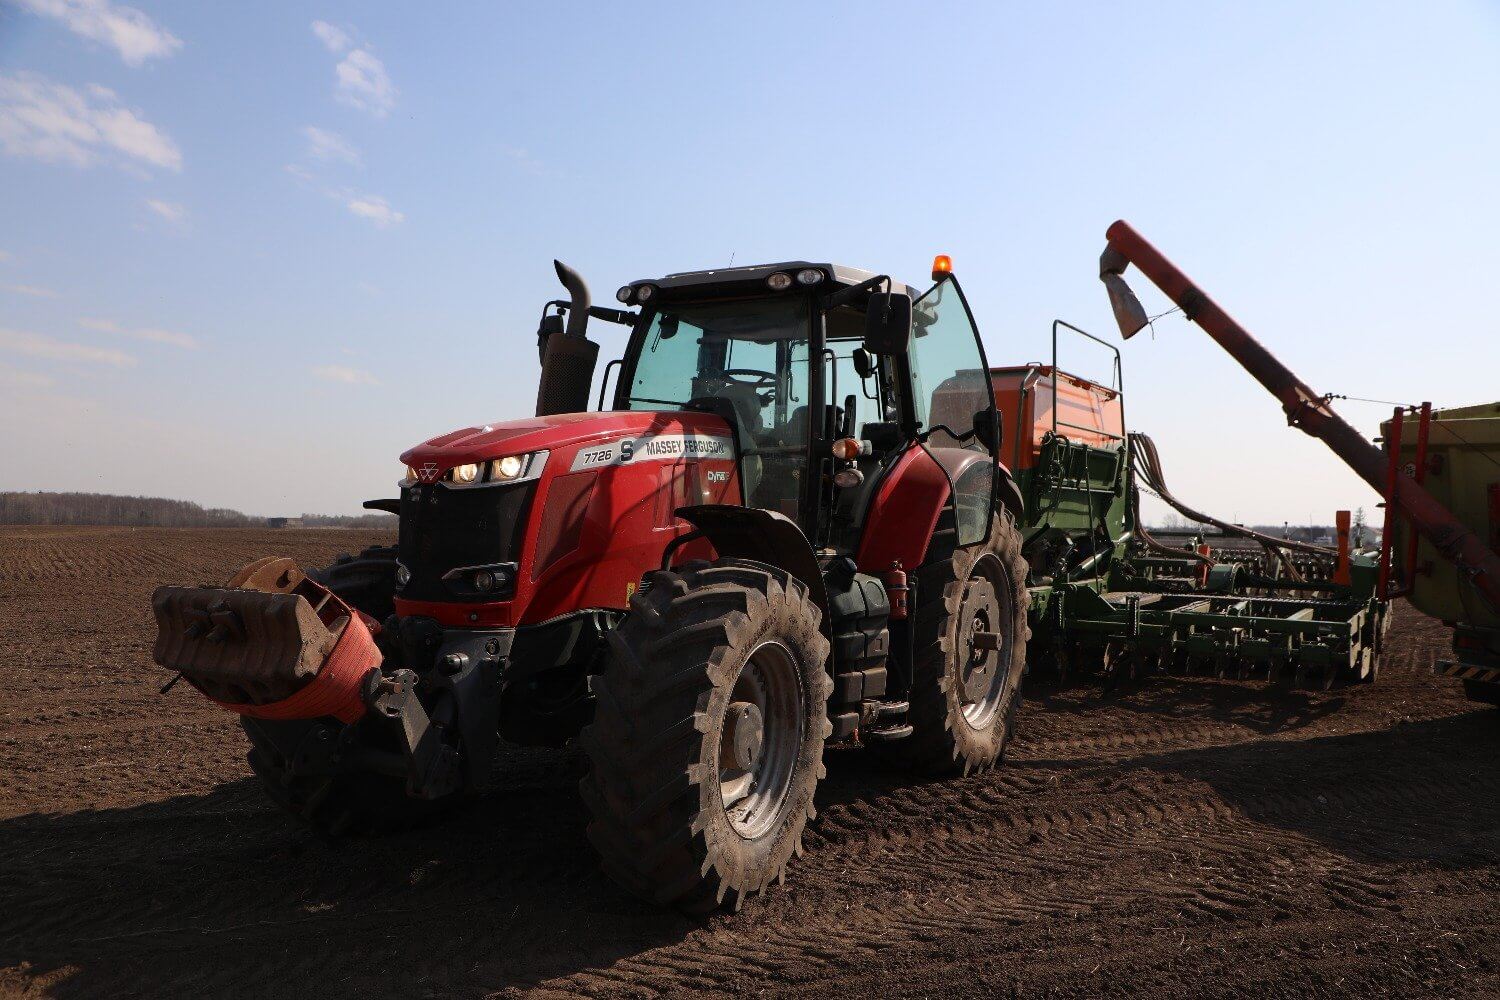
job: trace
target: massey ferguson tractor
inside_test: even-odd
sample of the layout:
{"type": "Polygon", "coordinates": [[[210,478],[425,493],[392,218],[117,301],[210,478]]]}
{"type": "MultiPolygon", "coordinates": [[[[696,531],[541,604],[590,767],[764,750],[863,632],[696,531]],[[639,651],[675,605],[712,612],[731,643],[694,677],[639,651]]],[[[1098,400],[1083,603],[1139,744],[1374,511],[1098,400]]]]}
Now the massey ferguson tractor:
{"type": "Polygon", "coordinates": [[[949,259],[938,257],[926,292],[862,270],[803,261],[668,275],[619,288],[620,309],[594,306],[579,275],[557,263],[568,297],[543,309],[536,416],[455,430],[406,451],[398,497],[365,505],[399,514],[399,542],[306,574],[289,559],[264,558],[222,587],[161,587],[154,596],[158,661],[243,719],[253,766],[276,801],[327,833],[406,823],[485,789],[501,743],[581,747],[589,761],[581,792],[591,816],[588,834],[609,874],[636,895],[696,912],[732,904],[778,880],[801,841],[829,743],[857,744],[919,772],[966,773],[996,764],[1012,732],[1027,655],[1028,567],[1022,556],[1022,496],[1000,456],[1001,423],[982,345],[949,259]],[[629,346],[618,365],[612,408],[588,407],[598,348],[585,334],[590,319],[630,326],[629,346]]]}

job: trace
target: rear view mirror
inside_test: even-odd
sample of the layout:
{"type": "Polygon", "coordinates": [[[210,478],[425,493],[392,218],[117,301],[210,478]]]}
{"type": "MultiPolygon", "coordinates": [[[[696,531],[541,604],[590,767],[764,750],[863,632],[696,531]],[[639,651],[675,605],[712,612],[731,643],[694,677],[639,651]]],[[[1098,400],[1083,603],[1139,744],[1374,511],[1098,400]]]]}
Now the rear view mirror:
{"type": "Polygon", "coordinates": [[[909,295],[902,293],[882,294],[878,292],[870,296],[867,308],[863,347],[868,353],[880,355],[895,355],[906,352],[911,337],[912,317],[912,301],[909,295]]]}
{"type": "Polygon", "coordinates": [[[973,429],[975,438],[993,455],[998,453],[1003,431],[1003,419],[1001,413],[995,409],[986,409],[975,412],[973,419],[973,429]]]}
{"type": "Polygon", "coordinates": [[[852,352],[851,359],[854,368],[861,379],[869,379],[875,372],[875,364],[871,355],[862,348],[857,348],[852,352]]]}
{"type": "Polygon", "coordinates": [[[1123,338],[1127,340],[1149,324],[1149,317],[1139,300],[1121,276],[1129,263],[1119,251],[1107,246],[1100,259],[1100,279],[1105,285],[1112,309],[1123,338]]]}

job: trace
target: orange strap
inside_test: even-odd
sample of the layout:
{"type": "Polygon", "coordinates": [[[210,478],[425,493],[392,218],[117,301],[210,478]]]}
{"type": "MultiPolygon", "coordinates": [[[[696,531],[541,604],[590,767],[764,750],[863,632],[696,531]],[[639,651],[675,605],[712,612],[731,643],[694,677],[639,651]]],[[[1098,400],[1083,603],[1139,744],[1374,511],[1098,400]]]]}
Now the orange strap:
{"type": "Polygon", "coordinates": [[[379,667],[383,658],[362,615],[354,614],[314,679],[287,699],[262,705],[229,703],[212,699],[220,706],[236,713],[256,718],[275,720],[311,719],[332,716],[349,725],[356,721],[368,710],[362,695],[363,681],[370,671],[379,667]]]}

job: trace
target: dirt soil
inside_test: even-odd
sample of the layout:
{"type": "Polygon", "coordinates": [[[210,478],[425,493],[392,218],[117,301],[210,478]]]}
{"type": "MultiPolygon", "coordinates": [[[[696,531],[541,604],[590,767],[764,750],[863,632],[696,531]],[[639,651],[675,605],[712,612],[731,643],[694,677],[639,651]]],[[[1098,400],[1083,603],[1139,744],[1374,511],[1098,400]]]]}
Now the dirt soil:
{"type": "Polygon", "coordinates": [[[1500,984],[1500,713],[1465,702],[1455,685],[1426,672],[1445,630],[1401,607],[1378,684],[1318,693],[1271,693],[1258,683],[1162,678],[1106,696],[1094,685],[1030,689],[1017,741],[1004,768],[966,780],[914,784],[855,751],[833,752],[805,848],[783,888],[703,923],[634,902],[601,877],[584,838],[576,754],[517,750],[506,759],[499,790],[439,827],[329,847],[272,807],[250,774],[236,722],[184,685],[158,696],[165,673],[151,664],[148,595],[156,584],[219,582],[254,556],[286,553],[314,565],[378,539],[354,531],[0,529],[0,987],[2,995],[77,997],[204,995],[378,997],[763,995],[924,997],[1158,995],[1265,996],[1310,995],[1497,996],[1500,984]]]}

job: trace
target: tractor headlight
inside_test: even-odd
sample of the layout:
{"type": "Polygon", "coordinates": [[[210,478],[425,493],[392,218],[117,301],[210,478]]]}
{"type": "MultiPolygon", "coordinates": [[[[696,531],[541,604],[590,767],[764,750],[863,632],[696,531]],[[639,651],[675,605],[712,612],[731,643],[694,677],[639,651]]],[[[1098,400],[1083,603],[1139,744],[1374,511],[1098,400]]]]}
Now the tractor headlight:
{"type": "Polygon", "coordinates": [[[491,464],[491,481],[508,481],[517,479],[525,470],[529,456],[513,455],[494,460],[491,464]]]}
{"type": "Polygon", "coordinates": [[[545,466],[549,451],[541,450],[456,466],[443,479],[443,485],[452,488],[485,488],[531,481],[539,477],[545,466]]]}
{"type": "Polygon", "coordinates": [[[784,272],[777,272],[770,275],[766,280],[767,285],[774,291],[783,291],[791,287],[793,283],[793,279],[791,275],[784,272]]]}
{"type": "Polygon", "coordinates": [[[824,276],[823,272],[819,269],[815,268],[805,268],[797,272],[796,279],[798,283],[807,286],[818,284],[823,280],[824,276]]]}
{"type": "Polygon", "coordinates": [[[616,293],[617,301],[628,304],[632,298],[634,290],[631,285],[626,285],[619,288],[616,293]]]}

